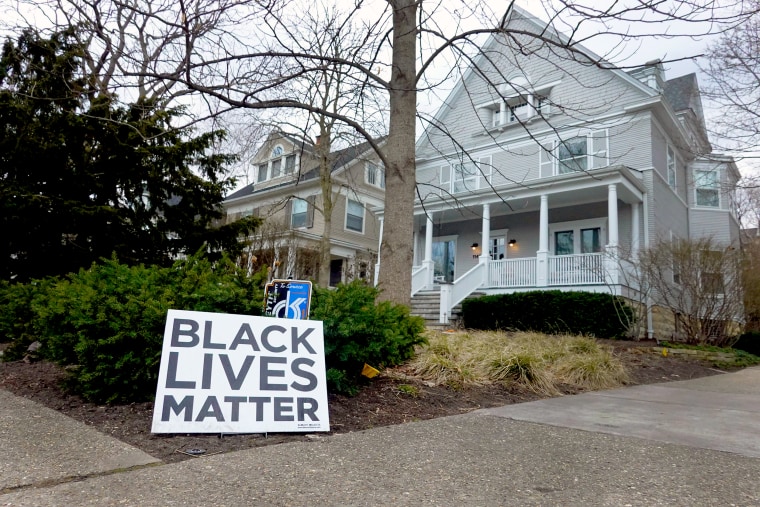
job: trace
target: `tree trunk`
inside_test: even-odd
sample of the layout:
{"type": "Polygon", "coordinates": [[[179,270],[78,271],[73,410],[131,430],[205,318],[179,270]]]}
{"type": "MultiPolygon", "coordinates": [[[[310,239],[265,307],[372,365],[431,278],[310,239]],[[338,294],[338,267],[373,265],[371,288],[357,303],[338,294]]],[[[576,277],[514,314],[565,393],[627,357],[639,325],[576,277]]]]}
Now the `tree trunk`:
{"type": "Polygon", "coordinates": [[[331,159],[330,155],[331,145],[331,130],[326,127],[324,117],[320,117],[320,137],[316,149],[320,164],[320,184],[322,200],[322,212],[324,223],[323,233],[319,245],[319,260],[318,283],[321,287],[329,287],[330,281],[332,218],[334,203],[332,188],[331,159]]]}
{"type": "Polygon", "coordinates": [[[393,227],[386,227],[381,246],[381,262],[378,285],[381,291],[379,299],[406,305],[410,303],[411,285],[413,221],[415,186],[416,94],[417,0],[388,0],[393,9],[393,39],[392,70],[389,93],[390,105],[389,133],[385,150],[386,166],[386,189],[385,222],[393,227]]]}

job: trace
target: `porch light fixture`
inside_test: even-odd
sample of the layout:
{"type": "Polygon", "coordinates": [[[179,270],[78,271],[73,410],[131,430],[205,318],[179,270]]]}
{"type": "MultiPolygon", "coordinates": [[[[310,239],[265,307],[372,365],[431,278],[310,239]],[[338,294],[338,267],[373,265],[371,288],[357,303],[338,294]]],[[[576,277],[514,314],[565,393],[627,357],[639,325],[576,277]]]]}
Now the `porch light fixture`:
{"type": "Polygon", "coordinates": [[[479,245],[476,241],[475,243],[473,243],[471,247],[473,254],[473,258],[477,258],[480,254],[481,253],[480,250],[479,245]]]}
{"type": "Polygon", "coordinates": [[[508,243],[510,247],[515,247],[517,246],[517,242],[516,239],[510,239],[508,243]]]}

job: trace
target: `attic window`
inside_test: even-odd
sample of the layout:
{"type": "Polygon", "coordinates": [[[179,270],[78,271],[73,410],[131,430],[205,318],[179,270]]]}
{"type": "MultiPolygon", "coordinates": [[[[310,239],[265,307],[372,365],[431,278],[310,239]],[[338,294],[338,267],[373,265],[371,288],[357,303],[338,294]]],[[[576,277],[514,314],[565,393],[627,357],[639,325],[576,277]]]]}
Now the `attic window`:
{"type": "Polygon", "coordinates": [[[285,175],[289,175],[294,173],[296,169],[296,153],[284,155],[284,150],[281,145],[277,145],[272,150],[268,161],[258,165],[258,171],[257,182],[263,182],[271,179],[275,179],[285,175]]]}
{"type": "Polygon", "coordinates": [[[486,118],[490,115],[490,127],[503,127],[527,122],[536,117],[546,116],[550,114],[550,102],[549,98],[552,87],[558,83],[550,83],[539,87],[530,88],[529,85],[521,86],[517,84],[509,85],[502,85],[499,92],[502,98],[494,102],[480,106],[481,110],[485,110],[486,118]]]}

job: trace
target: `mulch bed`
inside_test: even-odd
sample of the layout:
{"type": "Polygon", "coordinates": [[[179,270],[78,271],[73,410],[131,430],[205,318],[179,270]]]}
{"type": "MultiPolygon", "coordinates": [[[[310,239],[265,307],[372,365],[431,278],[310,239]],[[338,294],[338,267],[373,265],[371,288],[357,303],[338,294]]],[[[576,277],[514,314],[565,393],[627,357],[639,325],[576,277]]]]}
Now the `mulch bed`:
{"type": "MultiPolygon", "coordinates": [[[[155,435],[150,433],[153,403],[106,406],[92,404],[62,390],[59,384],[66,374],[59,366],[43,361],[35,362],[16,361],[0,364],[0,388],[35,401],[94,427],[104,433],[135,446],[165,462],[172,462],[193,458],[188,449],[203,449],[206,455],[286,442],[301,441],[325,437],[321,434],[218,435],[155,435]]],[[[333,433],[343,433],[464,413],[478,409],[541,399],[539,395],[518,386],[505,387],[498,385],[478,386],[457,390],[442,386],[433,386],[419,380],[406,377],[402,368],[387,372],[368,383],[356,397],[329,395],[330,425],[333,433]]],[[[628,368],[633,384],[644,384],[690,379],[720,373],[708,364],[682,357],[665,357],[644,351],[655,343],[600,340],[612,347],[628,368]]],[[[578,389],[566,389],[564,394],[576,394],[578,389]]]]}

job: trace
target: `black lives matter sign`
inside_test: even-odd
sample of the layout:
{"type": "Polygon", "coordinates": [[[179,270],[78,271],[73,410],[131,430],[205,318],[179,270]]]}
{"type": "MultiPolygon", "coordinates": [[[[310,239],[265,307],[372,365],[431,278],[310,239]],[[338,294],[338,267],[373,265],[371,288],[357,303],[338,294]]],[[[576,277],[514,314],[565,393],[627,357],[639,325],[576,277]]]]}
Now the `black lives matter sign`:
{"type": "Polygon", "coordinates": [[[167,316],[152,427],[153,433],[246,433],[330,431],[325,378],[324,346],[322,322],[314,321],[170,310],[167,316]]]}

